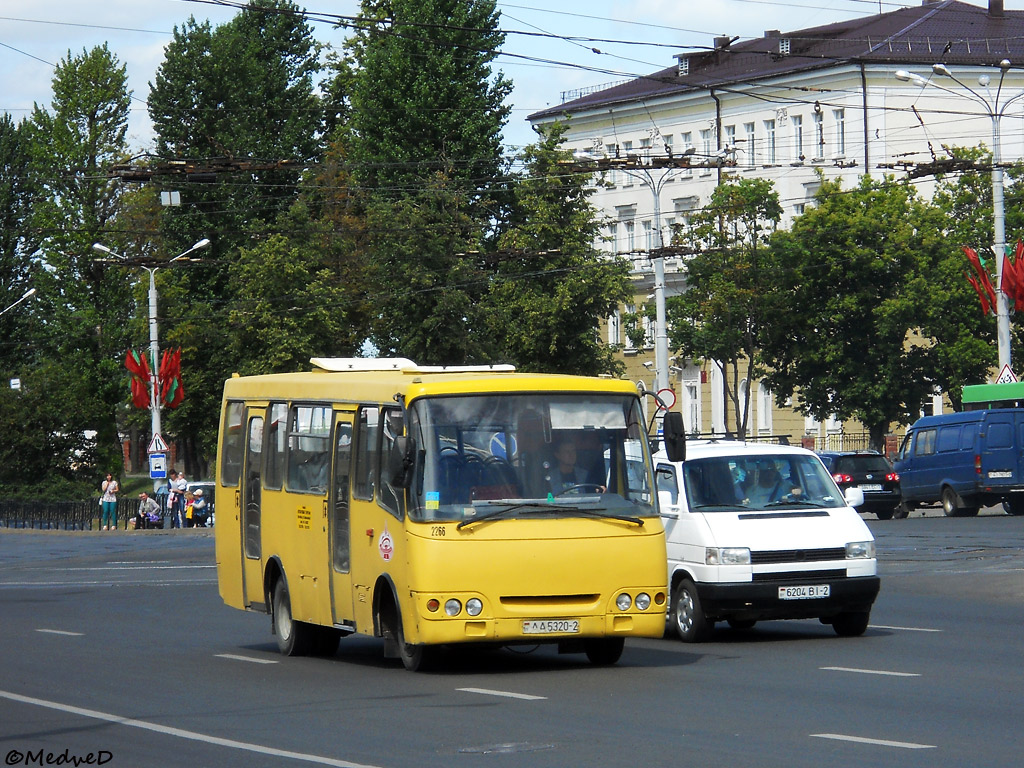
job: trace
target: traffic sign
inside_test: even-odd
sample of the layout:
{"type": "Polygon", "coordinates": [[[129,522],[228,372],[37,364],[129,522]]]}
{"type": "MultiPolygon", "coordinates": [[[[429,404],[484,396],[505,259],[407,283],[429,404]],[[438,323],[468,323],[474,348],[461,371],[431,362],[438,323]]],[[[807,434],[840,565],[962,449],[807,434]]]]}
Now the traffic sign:
{"type": "Polygon", "coordinates": [[[162,453],[153,453],[149,455],[150,475],[150,479],[164,479],[167,477],[166,470],[166,454],[162,453]]]}
{"type": "Polygon", "coordinates": [[[670,410],[675,406],[676,400],[676,394],[674,390],[670,388],[663,388],[657,392],[660,402],[664,403],[664,410],[670,410]]]}
{"type": "Polygon", "coordinates": [[[1014,383],[1019,381],[1008,364],[1005,364],[1002,369],[996,383],[1006,384],[1007,383],[1014,383]]]}
{"type": "Polygon", "coordinates": [[[168,450],[168,446],[159,433],[155,433],[153,436],[148,448],[148,453],[152,454],[159,453],[166,453],[168,450]]]}

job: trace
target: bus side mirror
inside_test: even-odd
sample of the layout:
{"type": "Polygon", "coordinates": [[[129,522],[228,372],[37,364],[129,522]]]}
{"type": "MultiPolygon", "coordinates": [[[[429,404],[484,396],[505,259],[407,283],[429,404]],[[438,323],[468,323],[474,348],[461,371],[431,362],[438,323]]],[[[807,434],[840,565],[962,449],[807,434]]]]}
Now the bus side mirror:
{"type": "Polygon", "coordinates": [[[415,442],[407,436],[399,436],[394,438],[388,458],[387,469],[389,482],[393,487],[408,488],[411,483],[415,452],[415,442]]]}
{"type": "Polygon", "coordinates": [[[669,411],[664,415],[662,428],[663,434],[663,442],[669,461],[680,462],[685,460],[686,439],[682,413],[669,411]]]}

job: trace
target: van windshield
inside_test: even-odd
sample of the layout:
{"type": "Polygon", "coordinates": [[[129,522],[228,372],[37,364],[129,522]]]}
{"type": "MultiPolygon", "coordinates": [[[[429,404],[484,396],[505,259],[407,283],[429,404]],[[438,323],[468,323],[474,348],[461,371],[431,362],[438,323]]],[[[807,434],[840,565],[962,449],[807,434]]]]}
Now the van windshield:
{"type": "Polygon", "coordinates": [[[407,433],[414,449],[409,511],[412,521],[464,521],[476,518],[505,519],[512,517],[590,517],[603,514],[647,518],[655,515],[647,440],[638,398],[624,395],[531,393],[527,394],[492,394],[425,398],[410,405],[407,433]]]}
{"type": "Polygon", "coordinates": [[[728,456],[687,460],[683,467],[684,484],[689,510],[707,511],[769,510],[812,507],[821,508],[843,507],[845,502],[833,480],[815,456],[765,454],[740,457],[728,456]]]}

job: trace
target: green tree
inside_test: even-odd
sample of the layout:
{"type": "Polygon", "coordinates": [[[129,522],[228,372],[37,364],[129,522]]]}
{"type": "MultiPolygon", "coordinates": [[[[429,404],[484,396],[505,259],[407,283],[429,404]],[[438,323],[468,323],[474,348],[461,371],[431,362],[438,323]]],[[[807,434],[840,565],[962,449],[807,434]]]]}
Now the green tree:
{"type": "Polygon", "coordinates": [[[876,182],[865,176],[856,188],[843,190],[840,181],[823,181],[814,206],[795,220],[790,231],[779,231],[772,239],[773,315],[762,336],[763,359],[772,366],[767,377],[780,403],[798,389],[803,409],[819,419],[856,417],[868,428],[871,447],[880,451],[891,423],[909,423],[936,386],[934,342],[920,335],[926,312],[947,310],[925,306],[941,295],[930,288],[938,267],[948,255],[940,211],[920,200],[911,185],[895,183],[891,178],[876,182]]]}
{"type": "MultiPolygon", "coordinates": [[[[0,118],[0,312],[22,297],[30,285],[32,245],[30,241],[28,223],[33,195],[30,184],[28,140],[24,122],[16,126],[8,114],[2,114],[0,118]]],[[[0,319],[0,335],[0,381],[5,381],[30,359],[31,345],[27,342],[31,316],[30,307],[19,305],[18,309],[12,310],[0,319]]]]}
{"type": "Polygon", "coordinates": [[[349,126],[352,135],[351,158],[359,183],[380,193],[397,197],[415,194],[432,175],[441,170],[452,177],[454,186],[467,190],[482,190],[498,181],[502,170],[501,130],[510,112],[504,98],[511,92],[511,83],[491,69],[504,41],[494,0],[363,0],[355,32],[346,44],[356,72],[348,74],[352,111],[349,126]]]}
{"type": "Polygon", "coordinates": [[[666,312],[670,325],[669,339],[672,347],[684,356],[714,361],[722,370],[725,394],[734,407],[736,432],[741,438],[746,435],[751,387],[740,387],[741,364],[747,362],[750,382],[764,373],[759,354],[760,335],[772,316],[765,296],[773,278],[768,268],[769,258],[768,240],[782,217],[782,208],[772,182],[760,178],[726,182],[716,187],[707,206],[692,218],[691,227],[681,235],[682,243],[695,251],[686,264],[687,289],[683,294],[666,300],[666,312]]]}
{"type": "Polygon", "coordinates": [[[204,264],[196,269],[168,270],[159,293],[169,321],[161,329],[162,346],[181,346],[186,402],[166,416],[167,429],[185,448],[185,470],[194,476],[204,473],[212,455],[222,381],[235,370],[249,370],[252,358],[234,335],[231,314],[257,287],[231,278],[252,276],[254,252],[308,254],[313,241],[298,242],[310,232],[285,233],[284,242],[272,234],[282,222],[287,226],[291,209],[299,198],[303,164],[321,159],[323,112],[313,81],[319,71],[319,48],[298,6],[287,0],[255,0],[230,21],[217,27],[191,18],[175,33],[151,87],[149,106],[157,135],[156,152],[164,159],[192,158],[213,171],[200,179],[160,178],[160,188],[181,191],[183,206],[163,210],[164,252],[169,258],[204,237],[213,243],[202,255],[204,264]],[[282,169],[277,161],[290,161],[282,169]],[[252,159],[257,167],[243,165],[252,159]]]}
{"type": "Polygon", "coordinates": [[[629,299],[629,266],[626,261],[605,259],[594,245],[601,231],[596,209],[588,200],[593,191],[585,175],[571,172],[572,153],[563,148],[565,127],[556,123],[533,145],[526,148],[521,157],[526,173],[515,181],[512,205],[513,218],[499,241],[494,276],[490,284],[490,336],[496,340],[503,357],[525,370],[593,375],[621,373],[612,350],[596,333],[601,319],[612,314],[620,302],[629,299]]]}
{"type": "Polygon", "coordinates": [[[29,477],[42,479],[72,473],[72,464],[92,472],[97,461],[103,471],[119,472],[122,462],[117,425],[125,395],[122,363],[127,344],[126,327],[131,305],[129,283],[120,272],[109,272],[97,265],[90,244],[103,239],[120,206],[121,187],[109,177],[108,168],[127,157],[125,140],[130,95],[127,90],[125,69],[105,45],[62,60],[54,70],[52,112],[36,104],[28,125],[31,179],[37,191],[30,220],[35,248],[33,284],[38,288],[38,312],[45,317],[33,342],[39,364],[58,361],[63,375],[46,377],[45,391],[36,394],[47,397],[53,410],[66,416],[61,428],[74,447],[51,455],[29,477]],[[96,433],[95,447],[81,436],[96,433]]]}

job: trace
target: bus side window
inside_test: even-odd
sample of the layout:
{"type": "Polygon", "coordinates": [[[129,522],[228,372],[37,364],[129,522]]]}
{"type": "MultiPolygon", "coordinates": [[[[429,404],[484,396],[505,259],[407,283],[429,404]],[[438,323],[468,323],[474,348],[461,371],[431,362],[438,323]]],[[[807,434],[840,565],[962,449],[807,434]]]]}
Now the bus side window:
{"type": "Polygon", "coordinates": [[[340,422],[336,427],[334,461],[334,482],[333,511],[334,515],[333,534],[333,565],[335,570],[342,573],[348,573],[350,566],[350,554],[349,537],[350,519],[349,494],[352,447],[352,425],[340,422]]]}
{"type": "Polygon", "coordinates": [[[352,479],[353,489],[353,496],[360,499],[371,500],[374,494],[377,470],[376,461],[377,457],[379,408],[373,406],[360,407],[357,419],[356,450],[356,461],[352,479]]]}
{"type": "MultiPolygon", "coordinates": [[[[396,408],[389,408],[382,411],[381,425],[382,429],[380,449],[377,465],[384,468],[388,467],[388,460],[395,438],[402,434],[403,427],[402,412],[396,408]]],[[[378,497],[379,505],[401,520],[404,509],[404,489],[393,487],[385,472],[381,471],[378,497]]]]}
{"type": "Polygon", "coordinates": [[[270,407],[270,420],[267,426],[267,435],[265,448],[266,460],[266,469],[264,473],[263,482],[264,487],[269,489],[280,490],[283,482],[287,452],[287,405],[283,403],[272,403],[270,407]]]}
{"type": "Polygon", "coordinates": [[[332,414],[331,409],[326,406],[293,405],[291,411],[288,441],[288,487],[290,491],[326,494],[328,479],[330,421],[332,414]]]}
{"type": "Polygon", "coordinates": [[[244,413],[244,403],[235,401],[227,404],[224,414],[223,435],[223,446],[221,468],[221,481],[223,486],[238,486],[241,472],[244,441],[243,423],[244,413]]]}

